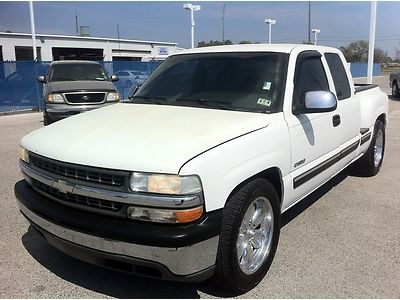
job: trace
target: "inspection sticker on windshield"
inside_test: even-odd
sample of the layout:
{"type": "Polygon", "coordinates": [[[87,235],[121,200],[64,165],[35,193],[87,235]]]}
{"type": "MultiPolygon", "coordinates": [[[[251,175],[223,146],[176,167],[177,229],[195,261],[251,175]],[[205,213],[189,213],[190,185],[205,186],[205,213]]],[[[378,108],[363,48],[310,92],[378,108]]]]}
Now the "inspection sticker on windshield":
{"type": "Polygon", "coordinates": [[[264,90],[270,90],[271,86],[271,82],[264,82],[263,89],[264,90]]]}
{"type": "Polygon", "coordinates": [[[271,100],[270,100],[263,98],[259,98],[257,102],[257,104],[258,104],[262,105],[267,106],[269,107],[271,104],[271,100]]]}

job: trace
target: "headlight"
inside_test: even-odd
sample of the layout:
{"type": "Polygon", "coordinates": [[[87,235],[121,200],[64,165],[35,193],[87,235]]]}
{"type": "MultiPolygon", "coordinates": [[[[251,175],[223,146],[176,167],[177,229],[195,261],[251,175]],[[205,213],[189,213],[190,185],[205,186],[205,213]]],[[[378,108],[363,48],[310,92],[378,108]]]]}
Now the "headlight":
{"type": "Polygon", "coordinates": [[[128,218],[137,220],[153,222],[162,223],[176,223],[174,224],[182,223],[186,223],[194,221],[198,219],[202,216],[203,212],[203,207],[201,206],[189,209],[179,210],[165,209],[153,208],[141,207],[129,206],[127,212],[128,218]]]}
{"type": "Polygon", "coordinates": [[[20,148],[20,159],[26,162],[27,163],[29,163],[29,154],[27,150],[25,148],[21,147],[20,148]]]}
{"type": "Polygon", "coordinates": [[[199,177],[194,175],[186,176],[173,175],[159,174],[153,174],[145,173],[135,172],[131,174],[130,181],[130,189],[135,192],[143,192],[163,194],[180,195],[191,194],[198,193],[202,191],[201,183],[199,177]]]}
{"type": "Polygon", "coordinates": [[[64,99],[62,95],[60,94],[49,94],[47,98],[47,102],[52,103],[64,103],[64,99]]]}
{"type": "Polygon", "coordinates": [[[112,93],[108,93],[106,101],[118,101],[120,100],[120,96],[118,92],[110,92],[112,93]]]}

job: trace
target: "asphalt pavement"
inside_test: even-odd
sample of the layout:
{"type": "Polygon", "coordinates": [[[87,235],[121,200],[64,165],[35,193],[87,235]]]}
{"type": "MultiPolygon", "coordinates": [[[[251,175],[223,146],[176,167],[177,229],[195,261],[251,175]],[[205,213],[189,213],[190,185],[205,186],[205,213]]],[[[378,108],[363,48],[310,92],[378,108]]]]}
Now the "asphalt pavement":
{"type": "MultiPolygon", "coordinates": [[[[283,216],[283,226],[276,255],[269,272],[262,282],[254,290],[242,295],[233,295],[207,282],[196,284],[183,284],[154,280],[108,270],[79,261],[65,255],[46,243],[29,225],[18,210],[13,191],[14,184],[22,178],[18,164],[19,141],[21,137],[35,129],[43,126],[41,113],[32,113],[0,117],[0,229],[0,298],[104,298],[108,297],[129,298],[205,298],[226,297],[249,298],[400,298],[400,129],[400,100],[391,99],[389,121],[386,133],[386,153],[381,171],[377,176],[370,178],[355,177],[342,172],[283,216]]],[[[385,92],[390,93],[387,76],[374,78],[374,82],[380,84],[385,92]]]]}

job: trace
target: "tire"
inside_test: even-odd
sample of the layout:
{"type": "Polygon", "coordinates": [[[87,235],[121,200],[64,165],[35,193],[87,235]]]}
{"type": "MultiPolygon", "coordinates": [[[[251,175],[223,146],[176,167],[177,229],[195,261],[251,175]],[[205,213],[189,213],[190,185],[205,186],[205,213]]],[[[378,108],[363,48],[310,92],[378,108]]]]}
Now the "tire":
{"type": "Polygon", "coordinates": [[[44,126],[50,125],[52,122],[51,120],[47,114],[48,113],[44,113],[43,116],[43,122],[44,126]]]}
{"type": "Polygon", "coordinates": [[[361,158],[356,161],[352,167],[352,171],[359,175],[368,177],[376,175],[380,170],[383,160],[385,148],[385,126],[381,120],[377,120],[375,124],[372,138],[371,143],[367,151],[361,158]]]}
{"type": "Polygon", "coordinates": [[[223,287],[236,292],[247,292],[256,286],[264,277],[269,269],[275,254],[279,238],[280,230],[280,220],[281,216],[280,203],[277,192],[271,183],[263,179],[256,179],[239,188],[228,200],[225,206],[223,216],[223,222],[220,237],[216,263],[216,270],[214,276],[214,282],[223,287]],[[256,216],[262,216],[260,224],[258,225],[260,218],[253,218],[256,216]],[[259,235],[257,240],[257,233],[263,232],[264,234],[259,235]],[[248,254],[253,253],[253,258],[248,254]],[[254,219],[257,220],[253,225],[254,219]]]}
{"type": "Polygon", "coordinates": [[[396,80],[395,79],[392,83],[392,96],[394,97],[398,97],[400,96],[400,92],[398,84],[396,80]]]}

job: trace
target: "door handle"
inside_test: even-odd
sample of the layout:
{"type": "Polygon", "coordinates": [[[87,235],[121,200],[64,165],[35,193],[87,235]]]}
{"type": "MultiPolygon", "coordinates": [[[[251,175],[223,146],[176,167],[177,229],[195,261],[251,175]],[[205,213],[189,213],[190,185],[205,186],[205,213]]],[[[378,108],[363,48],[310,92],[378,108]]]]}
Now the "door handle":
{"type": "Polygon", "coordinates": [[[332,119],[333,127],[336,127],[340,125],[341,121],[340,115],[334,115],[332,119]]]}

